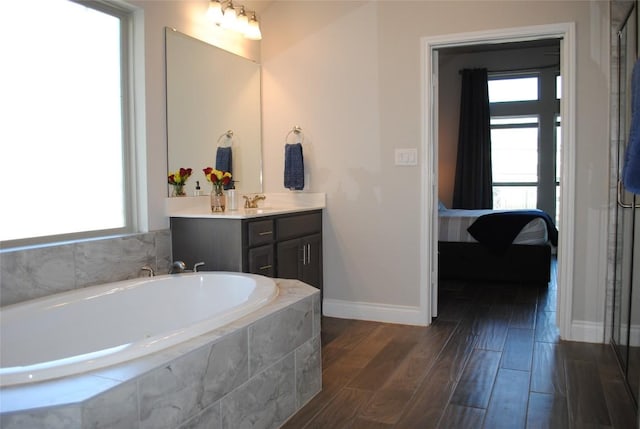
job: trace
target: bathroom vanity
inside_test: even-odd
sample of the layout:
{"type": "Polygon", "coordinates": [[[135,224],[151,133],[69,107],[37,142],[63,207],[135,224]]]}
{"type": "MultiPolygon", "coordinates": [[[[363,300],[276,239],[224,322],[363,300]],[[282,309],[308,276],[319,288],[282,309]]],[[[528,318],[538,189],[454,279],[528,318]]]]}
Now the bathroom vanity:
{"type": "MultiPolygon", "coordinates": [[[[297,201],[284,201],[273,195],[267,195],[265,206],[254,209],[241,209],[219,213],[211,213],[206,201],[207,197],[186,197],[195,200],[203,198],[205,207],[195,205],[189,208],[168,209],[171,227],[173,260],[183,260],[188,268],[199,262],[205,262],[199,270],[245,272],[286,279],[297,279],[322,290],[322,210],[324,206],[324,193],[318,199],[301,204],[297,201]]],[[[185,203],[171,198],[168,203],[185,203]]]]}

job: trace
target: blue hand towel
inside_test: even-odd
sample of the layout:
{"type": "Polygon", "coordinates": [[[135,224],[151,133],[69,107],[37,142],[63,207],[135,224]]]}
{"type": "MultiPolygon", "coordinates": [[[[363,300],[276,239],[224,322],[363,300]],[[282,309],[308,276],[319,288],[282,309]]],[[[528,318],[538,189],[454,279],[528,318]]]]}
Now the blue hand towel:
{"type": "Polygon", "coordinates": [[[303,151],[302,145],[299,143],[294,144],[285,144],[284,187],[293,190],[302,190],[304,187],[304,174],[303,151]]]}
{"type": "Polygon", "coordinates": [[[631,87],[631,105],[632,113],[629,139],[626,151],[622,175],[622,181],[626,189],[636,194],[640,194],[640,60],[637,60],[633,68],[631,87]]]}
{"type": "MultiPolygon", "coordinates": [[[[215,169],[225,172],[230,172],[233,176],[232,167],[232,147],[218,147],[216,153],[216,164],[215,169]]],[[[231,182],[223,187],[225,190],[231,188],[231,182]]]]}

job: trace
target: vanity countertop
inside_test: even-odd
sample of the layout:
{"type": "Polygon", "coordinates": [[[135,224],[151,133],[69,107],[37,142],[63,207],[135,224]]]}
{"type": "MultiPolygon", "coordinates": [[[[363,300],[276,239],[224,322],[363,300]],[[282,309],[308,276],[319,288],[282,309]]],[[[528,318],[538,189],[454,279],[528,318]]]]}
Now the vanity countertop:
{"type": "Polygon", "coordinates": [[[209,195],[193,197],[177,197],[167,198],[165,204],[166,215],[170,217],[193,218],[243,219],[276,215],[306,211],[324,209],[326,205],[326,194],[318,193],[290,192],[292,193],[265,193],[266,199],[258,203],[259,208],[248,209],[244,208],[244,199],[239,195],[238,210],[229,210],[219,213],[212,213],[211,211],[209,195]]]}

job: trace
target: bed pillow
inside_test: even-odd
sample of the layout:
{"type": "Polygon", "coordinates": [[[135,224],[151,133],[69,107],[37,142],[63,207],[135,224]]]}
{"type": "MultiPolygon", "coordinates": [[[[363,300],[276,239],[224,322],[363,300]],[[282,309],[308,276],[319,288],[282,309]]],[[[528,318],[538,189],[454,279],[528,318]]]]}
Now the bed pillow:
{"type": "Polygon", "coordinates": [[[439,200],[438,203],[438,208],[439,212],[441,210],[445,210],[447,209],[445,205],[439,200]]]}

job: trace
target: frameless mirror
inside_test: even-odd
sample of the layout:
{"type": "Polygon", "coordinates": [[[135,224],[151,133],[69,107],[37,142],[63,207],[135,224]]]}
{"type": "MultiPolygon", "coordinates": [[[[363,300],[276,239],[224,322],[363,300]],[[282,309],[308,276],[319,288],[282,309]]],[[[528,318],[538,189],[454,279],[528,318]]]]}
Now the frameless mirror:
{"type": "Polygon", "coordinates": [[[211,45],[170,28],[165,28],[166,52],[167,133],[168,147],[168,171],[174,171],[182,168],[193,168],[193,173],[186,186],[187,195],[193,195],[198,180],[203,192],[207,194],[211,190],[202,171],[206,166],[215,168],[217,148],[231,145],[233,178],[240,193],[258,193],[262,191],[260,68],[259,64],[211,45]],[[226,135],[229,130],[234,133],[230,139],[226,135]]]}

